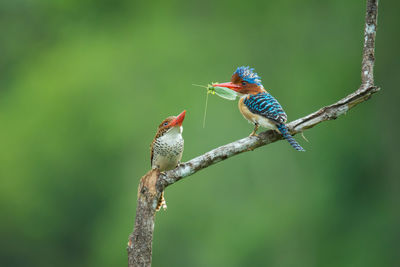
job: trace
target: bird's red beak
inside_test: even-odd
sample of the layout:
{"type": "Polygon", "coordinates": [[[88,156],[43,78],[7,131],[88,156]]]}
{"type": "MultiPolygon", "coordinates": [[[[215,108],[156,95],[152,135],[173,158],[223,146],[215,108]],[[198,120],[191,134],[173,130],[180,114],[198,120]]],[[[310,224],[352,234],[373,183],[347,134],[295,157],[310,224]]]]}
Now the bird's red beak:
{"type": "Polygon", "coordinates": [[[223,87],[228,88],[237,92],[239,92],[241,88],[241,86],[233,83],[231,82],[227,82],[225,83],[217,84],[213,84],[214,87],[223,87]]]}
{"type": "Polygon", "coordinates": [[[186,112],[185,110],[177,116],[174,120],[170,122],[169,126],[173,127],[177,125],[180,126],[181,126],[185,117],[186,112]]]}

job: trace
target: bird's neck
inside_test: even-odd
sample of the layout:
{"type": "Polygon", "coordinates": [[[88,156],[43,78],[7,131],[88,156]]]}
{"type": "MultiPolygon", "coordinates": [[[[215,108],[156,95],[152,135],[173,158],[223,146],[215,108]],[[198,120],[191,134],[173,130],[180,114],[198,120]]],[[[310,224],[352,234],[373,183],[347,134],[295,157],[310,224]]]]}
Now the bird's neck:
{"type": "Polygon", "coordinates": [[[177,126],[170,129],[162,134],[156,136],[156,139],[160,139],[158,140],[163,141],[169,142],[177,139],[181,139],[182,137],[183,127],[181,126],[177,126]]]}
{"type": "Polygon", "coordinates": [[[241,97],[248,97],[254,95],[256,95],[262,93],[267,93],[267,92],[264,88],[263,90],[248,92],[247,92],[244,94],[240,94],[241,97]]]}
{"type": "Polygon", "coordinates": [[[257,94],[266,92],[266,91],[263,86],[256,86],[258,87],[243,88],[243,90],[239,90],[238,93],[241,95],[257,95],[257,94]]]}

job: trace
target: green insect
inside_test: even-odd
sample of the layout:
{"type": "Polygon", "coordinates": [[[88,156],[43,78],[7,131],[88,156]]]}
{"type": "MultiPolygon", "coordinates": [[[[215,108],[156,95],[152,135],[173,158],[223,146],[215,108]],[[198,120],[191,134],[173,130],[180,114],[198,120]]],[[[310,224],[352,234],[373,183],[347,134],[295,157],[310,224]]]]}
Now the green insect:
{"type": "Polygon", "coordinates": [[[207,87],[208,94],[209,93],[216,94],[222,98],[229,100],[235,100],[237,96],[237,93],[234,91],[227,88],[221,87],[213,87],[210,83],[207,87]]]}
{"type": "Polygon", "coordinates": [[[208,102],[208,95],[211,94],[215,94],[219,96],[224,99],[231,100],[235,100],[237,96],[237,93],[227,88],[219,87],[215,87],[211,84],[216,84],[217,82],[209,84],[206,86],[194,84],[192,85],[202,87],[207,89],[206,99],[204,115],[203,122],[203,128],[205,127],[205,123],[207,110],[208,102]]]}

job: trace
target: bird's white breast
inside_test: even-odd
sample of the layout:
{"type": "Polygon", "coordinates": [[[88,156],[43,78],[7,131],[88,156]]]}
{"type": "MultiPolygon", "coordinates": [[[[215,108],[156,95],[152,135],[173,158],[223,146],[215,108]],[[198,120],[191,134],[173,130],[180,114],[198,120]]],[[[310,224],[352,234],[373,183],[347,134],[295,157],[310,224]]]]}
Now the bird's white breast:
{"type": "Polygon", "coordinates": [[[178,128],[181,131],[178,131],[174,128],[167,132],[163,135],[158,138],[160,142],[166,145],[167,146],[175,146],[181,139],[183,142],[183,138],[181,132],[182,130],[178,128]]]}
{"type": "Polygon", "coordinates": [[[152,166],[157,167],[162,171],[169,170],[175,168],[178,164],[182,157],[184,146],[184,141],[181,133],[182,129],[174,126],[174,128],[167,132],[163,135],[156,139],[154,144],[153,151],[153,157],[152,166]]]}

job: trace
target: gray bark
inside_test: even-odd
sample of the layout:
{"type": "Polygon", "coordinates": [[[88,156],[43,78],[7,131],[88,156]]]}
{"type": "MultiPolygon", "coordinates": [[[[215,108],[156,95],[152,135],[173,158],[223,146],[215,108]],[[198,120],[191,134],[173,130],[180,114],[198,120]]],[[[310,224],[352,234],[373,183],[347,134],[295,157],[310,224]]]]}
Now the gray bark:
{"type": "Polygon", "coordinates": [[[151,169],[146,175],[142,177],[138,189],[138,194],[136,216],[134,229],[129,238],[127,250],[128,252],[128,266],[151,266],[152,256],[152,243],[156,209],[162,191],[156,190],[156,183],[160,173],[158,169],[151,169]]]}

